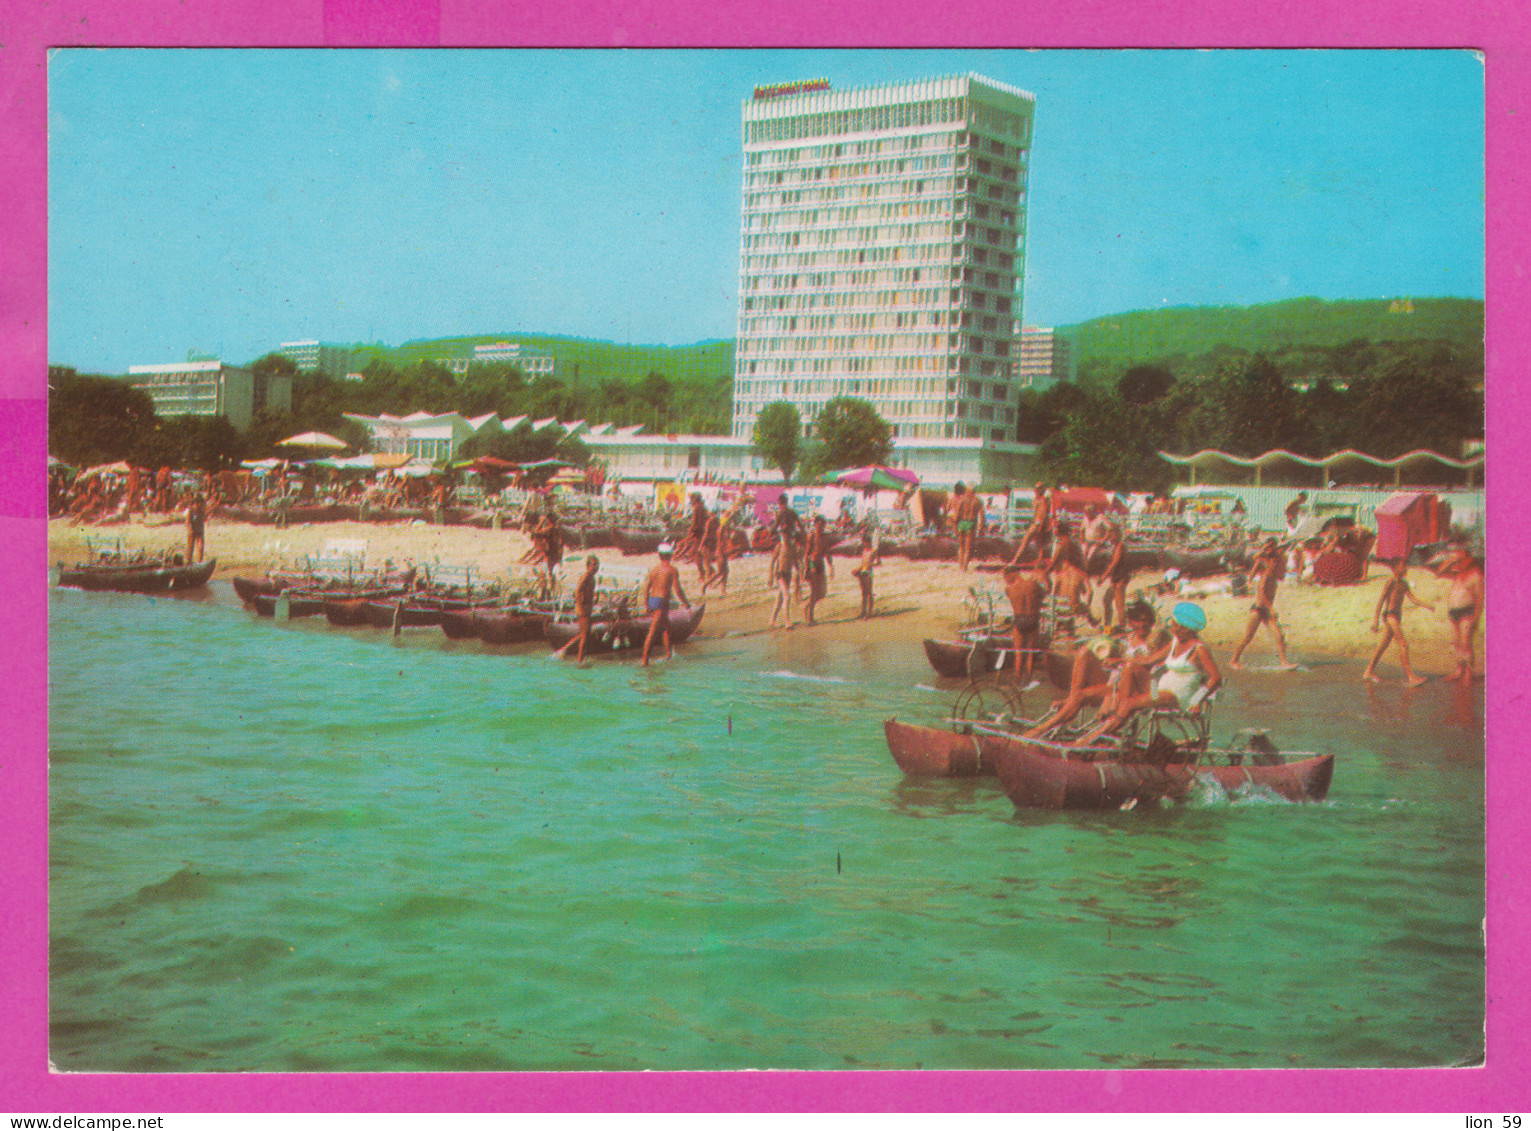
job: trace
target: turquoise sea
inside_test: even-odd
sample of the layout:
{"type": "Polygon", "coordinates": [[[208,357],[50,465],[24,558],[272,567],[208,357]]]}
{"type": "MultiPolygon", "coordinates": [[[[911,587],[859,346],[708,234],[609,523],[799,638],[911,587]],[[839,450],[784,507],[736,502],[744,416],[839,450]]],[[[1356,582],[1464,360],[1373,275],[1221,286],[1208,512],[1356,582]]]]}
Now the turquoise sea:
{"type": "Polygon", "coordinates": [[[1338,754],[1330,800],[1310,806],[1208,795],[1189,807],[1103,814],[1017,813],[993,780],[906,781],[886,753],[882,719],[937,720],[961,688],[934,678],[918,647],[840,644],[812,631],[697,641],[654,669],[608,660],[579,669],[545,653],[449,642],[438,630],[339,630],[317,620],[258,621],[221,582],[200,600],[50,592],[50,1057],[60,1071],[160,1072],[1421,1066],[1479,1063],[1484,1053],[1484,781],[1482,688],[1365,686],[1356,663],[1292,674],[1236,673],[1218,708],[1217,732],[1267,726],[1280,747],[1338,754]]]}

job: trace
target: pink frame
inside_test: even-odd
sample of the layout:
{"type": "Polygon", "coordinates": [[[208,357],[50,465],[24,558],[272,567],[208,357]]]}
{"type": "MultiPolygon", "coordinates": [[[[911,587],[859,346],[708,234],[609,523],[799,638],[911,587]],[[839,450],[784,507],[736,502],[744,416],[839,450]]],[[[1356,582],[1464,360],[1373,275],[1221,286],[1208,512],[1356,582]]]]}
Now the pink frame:
{"type": "MultiPolygon", "coordinates": [[[[510,4],[488,0],[232,0],[219,4],[158,0],[55,0],[50,4],[12,5],[0,48],[0,151],[8,155],[0,195],[7,233],[0,243],[0,576],[25,579],[0,608],[0,640],[26,660],[7,676],[12,716],[0,729],[0,793],[8,803],[0,828],[0,967],[6,974],[0,1009],[0,1108],[9,1113],[339,1111],[1076,1111],[1453,1112],[1495,1116],[1527,1110],[1530,1027],[1519,958],[1527,933],[1524,832],[1531,797],[1531,759],[1515,736],[1526,729],[1531,704],[1523,693],[1488,695],[1488,1064],[1480,1069],[1210,1072],[482,1074],[143,1076],[49,1074],[46,1062],[46,528],[43,475],[46,440],[46,53],[58,46],[501,46],[510,28],[521,46],[673,46],[1392,47],[1472,47],[1487,56],[1488,446],[1493,453],[1490,573],[1517,554],[1524,527],[1516,504],[1531,461],[1515,433],[1528,419],[1531,349],[1531,248],[1524,207],[1531,168],[1528,62],[1531,18],[1525,5],[1460,5],[1431,0],[1404,7],[1382,0],[1252,6],[1233,0],[1113,0],[1107,6],[1044,0],[1022,6],[947,6],[890,0],[713,7],[693,0],[638,7],[510,4]]],[[[1497,587],[1487,642],[1499,686],[1528,652],[1513,630],[1526,599],[1517,586],[1497,587]]]]}

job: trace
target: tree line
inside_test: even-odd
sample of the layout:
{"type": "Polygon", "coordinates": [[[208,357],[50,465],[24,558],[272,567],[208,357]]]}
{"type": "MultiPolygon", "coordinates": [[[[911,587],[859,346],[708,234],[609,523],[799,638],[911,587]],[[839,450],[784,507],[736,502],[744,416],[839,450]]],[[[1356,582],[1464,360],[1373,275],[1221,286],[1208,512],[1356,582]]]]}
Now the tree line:
{"type": "MultiPolygon", "coordinates": [[[[224,417],[157,417],[150,397],[120,378],[80,374],[68,367],[49,367],[49,451],[67,464],[85,466],[125,459],[137,465],[214,469],[238,465],[239,461],[285,454],[276,444],[286,437],[306,431],[327,431],[363,451],[368,439],[365,429],[345,417],[349,413],[366,416],[456,412],[471,418],[493,413],[504,419],[520,416],[644,426],[650,432],[720,433],[728,429],[731,411],[731,379],[712,377],[673,380],[656,370],[631,383],[612,379],[575,385],[555,376],[530,380],[512,363],[472,365],[461,380],[448,368],[428,361],[401,367],[378,357],[368,364],[357,381],[338,380],[316,371],[299,371],[290,359],[274,353],[255,361],[250,368],[259,376],[285,375],[293,379],[290,411],[258,413],[249,430],[240,433],[224,417]]],[[[509,446],[500,441],[493,453],[465,448],[467,454],[498,454],[508,450],[543,453],[547,434],[532,435],[529,426],[513,430],[523,442],[509,446]]],[[[558,456],[579,463],[589,456],[582,446],[563,445],[558,456]]],[[[508,457],[519,462],[550,457],[546,453],[508,457]]]]}
{"type": "Polygon", "coordinates": [[[1295,346],[1266,354],[1221,347],[1195,358],[1179,356],[1125,368],[1111,385],[1057,384],[1044,392],[1026,391],[1021,396],[1018,440],[1040,445],[1040,472],[1045,478],[1129,489],[1162,489],[1174,480],[1174,469],[1156,453],[1188,454],[1210,448],[1249,458],[1279,448],[1316,459],[1350,447],[1384,459],[1422,448],[1458,458],[1464,440],[1483,437],[1484,411],[1482,353],[1447,341],[1374,342],[1360,338],[1335,347],[1295,346]]]}

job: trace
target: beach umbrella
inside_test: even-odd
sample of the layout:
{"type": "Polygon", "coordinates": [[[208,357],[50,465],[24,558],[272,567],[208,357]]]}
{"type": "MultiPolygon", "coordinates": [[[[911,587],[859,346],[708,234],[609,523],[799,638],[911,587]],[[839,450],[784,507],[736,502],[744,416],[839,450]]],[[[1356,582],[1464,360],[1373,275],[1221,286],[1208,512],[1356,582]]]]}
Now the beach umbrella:
{"type": "Polygon", "coordinates": [[[276,446],[283,447],[295,447],[334,450],[342,450],[350,446],[344,441],[326,433],[310,431],[290,437],[278,442],[276,446]]]}
{"type": "Polygon", "coordinates": [[[487,472],[503,474],[514,470],[521,465],[496,457],[485,455],[454,466],[461,467],[468,467],[481,473],[487,472]]]}
{"type": "Polygon", "coordinates": [[[906,469],[893,468],[876,465],[834,471],[825,476],[825,481],[844,487],[859,488],[872,488],[888,490],[902,490],[919,484],[920,480],[917,474],[906,469]]]}

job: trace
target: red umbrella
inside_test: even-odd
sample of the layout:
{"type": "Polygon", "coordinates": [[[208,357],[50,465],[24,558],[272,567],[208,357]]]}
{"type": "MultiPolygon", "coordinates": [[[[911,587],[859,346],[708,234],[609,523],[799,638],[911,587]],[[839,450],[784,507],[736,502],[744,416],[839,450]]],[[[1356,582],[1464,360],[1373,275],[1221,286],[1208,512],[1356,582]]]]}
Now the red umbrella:
{"type": "Polygon", "coordinates": [[[472,470],[483,472],[506,472],[519,468],[519,464],[491,456],[481,456],[475,458],[467,464],[472,470]]]}

